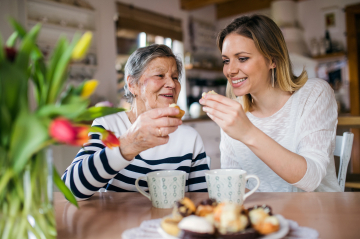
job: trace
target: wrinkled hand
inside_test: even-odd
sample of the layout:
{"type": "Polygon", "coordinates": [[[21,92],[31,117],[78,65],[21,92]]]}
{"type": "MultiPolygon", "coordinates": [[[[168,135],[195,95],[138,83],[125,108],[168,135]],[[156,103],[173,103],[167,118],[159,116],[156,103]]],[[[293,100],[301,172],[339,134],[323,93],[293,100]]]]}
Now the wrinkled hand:
{"type": "Polygon", "coordinates": [[[218,95],[207,94],[200,100],[200,104],[204,105],[203,109],[213,121],[219,125],[223,130],[227,134],[231,137],[244,143],[244,144],[248,144],[252,138],[252,132],[255,127],[248,118],[245,113],[243,109],[241,104],[234,100],[228,98],[224,96],[218,95]]]}
{"type": "Polygon", "coordinates": [[[138,116],[136,120],[126,133],[120,137],[120,151],[123,157],[128,160],[132,160],[138,154],[143,151],[153,147],[165,144],[169,141],[169,134],[174,132],[182,122],[180,119],[175,118],[171,118],[168,116],[174,116],[180,113],[177,108],[168,107],[166,108],[160,108],[149,110],[138,116]]]}

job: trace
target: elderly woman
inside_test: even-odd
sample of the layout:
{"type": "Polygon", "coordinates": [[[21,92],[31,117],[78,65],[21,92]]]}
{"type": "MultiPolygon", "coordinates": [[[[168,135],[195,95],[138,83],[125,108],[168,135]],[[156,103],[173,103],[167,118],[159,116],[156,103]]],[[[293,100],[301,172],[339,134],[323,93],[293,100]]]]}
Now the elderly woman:
{"type": "MultiPolygon", "coordinates": [[[[222,128],[220,149],[221,153],[221,168],[241,168],[252,174],[259,176],[261,183],[258,191],[273,192],[321,191],[341,191],[336,178],[334,159],[333,157],[337,120],[337,106],[333,91],[326,81],[319,79],[308,79],[305,70],[299,77],[293,74],[287,48],[281,30],[270,18],[259,15],[238,17],[218,34],[218,46],[221,52],[224,65],[223,72],[228,80],[228,98],[218,95],[206,95],[200,102],[204,107],[204,111],[222,128]]],[[[248,187],[252,189],[255,185],[250,181],[248,187]]]]}
{"type": "MultiPolygon", "coordinates": [[[[62,177],[66,184],[79,200],[90,198],[100,187],[110,191],[125,192],[137,191],[134,184],[137,178],[155,170],[182,170],[187,172],[186,191],[193,191],[202,192],[206,191],[204,172],[208,170],[207,159],[201,138],[195,130],[190,127],[181,125],[182,120],[171,117],[179,114],[179,110],[168,106],[177,101],[181,87],[179,79],[182,71],[181,63],[166,45],[154,45],[137,49],[129,58],[125,68],[126,85],[125,86],[126,96],[131,105],[131,110],[127,112],[122,112],[93,120],[93,126],[102,127],[115,133],[120,140],[120,147],[111,149],[104,146],[96,133],[91,133],[89,143],[84,145],[62,177]]],[[[144,180],[139,182],[142,189],[147,190],[147,184],[144,180]]]]}

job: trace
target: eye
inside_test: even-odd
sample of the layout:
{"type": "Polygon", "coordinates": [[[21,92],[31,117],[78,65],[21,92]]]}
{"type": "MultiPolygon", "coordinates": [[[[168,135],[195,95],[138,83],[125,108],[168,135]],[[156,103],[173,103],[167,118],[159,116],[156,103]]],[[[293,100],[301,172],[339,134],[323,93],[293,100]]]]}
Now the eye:
{"type": "Polygon", "coordinates": [[[173,77],[173,80],[179,80],[178,77],[173,77]]]}
{"type": "Polygon", "coordinates": [[[229,59],[223,59],[223,64],[228,64],[229,63],[229,59]]]}
{"type": "Polygon", "coordinates": [[[163,78],[165,76],[162,74],[156,76],[159,76],[157,77],[163,78]]]}
{"type": "Polygon", "coordinates": [[[248,57],[240,57],[239,60],[240,62],[244,62],[248,60],[250,58],[248,57]]]}

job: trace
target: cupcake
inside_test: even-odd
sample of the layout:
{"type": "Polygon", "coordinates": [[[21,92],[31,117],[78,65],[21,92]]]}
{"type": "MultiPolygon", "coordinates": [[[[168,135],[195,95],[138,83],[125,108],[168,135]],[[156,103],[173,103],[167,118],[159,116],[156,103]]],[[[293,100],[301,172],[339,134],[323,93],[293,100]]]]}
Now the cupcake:
{"type": "Polygon", "coordinates": [[[214,226],[205,219],[204,218],[193,215],[187,217],[182,219],[178,226],[181,229],[180,238],[185,239],[203,239],[207,238],[211,239],[215,239],[215,231],[214,226]]]}
{"type": "Polygon", "coordinates": [[[205,217],[210,214],[213,213],[214,210],[217,205],[217,203],[215,199],[208,199],[201,201],[198,205],[195,214],[201,217],[205,217]]]}
{"type": "Polygon", "coordinates": [[[179,201],[176,202],[174,207],[173,209],[172,216],[175,220],[179,220],[179,221],[183,218],[193,214],[195,213],[196,209],[195,205],[189,198],[185,197],[179,201]]]}
{"type": "Polygon", "coordinates": [[[247,210],[249,210],[249,217],[253,228],[258,232],[263,235],[265,235],[278,231],[280,226],[278,219],[274,216],[272,216],[272,211],[270,207],[265,205],[261,206],[256,206],[247,210]]]}

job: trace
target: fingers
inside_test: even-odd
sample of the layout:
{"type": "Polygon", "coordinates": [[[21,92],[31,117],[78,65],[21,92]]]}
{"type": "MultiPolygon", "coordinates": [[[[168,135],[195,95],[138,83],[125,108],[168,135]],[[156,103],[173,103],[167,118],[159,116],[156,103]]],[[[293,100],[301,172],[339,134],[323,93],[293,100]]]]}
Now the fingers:
{"type": "Polygon", "coordinates": [[[207,94],[201,100],[200,98],[200,102],[202,105],[206,105],[209,103],[207,102],[214,101],[230,107],[234,105],[234,103],[238,103],[232,99],[230,99],[226,97],[221,95],[207,94]]]}
{"type": "Polygon", "coordinates": [[[174,132],[179,128],[176,126],[172,127],[163,127],[155,128],[153,134],[158,137],[165,137],[174,132]]]}
{"type": "Polygon", "coordinates": [[[161,118],[159,118],[155,120],[155,126],[158,127],[171,127],[178,126],[182,124],[182,122],[181,120],[177,118],[163,117],[161,118]]]}
{"type": "Polygon", "coordinates": [[[157,119],[163,117],[171,116],[175,116],[180,113],[179,109],[172,107],[168,107],[164,108],[158,108],[150,110],[146,112],[149,116],[149,117],[153,119],[157,119]]]}

